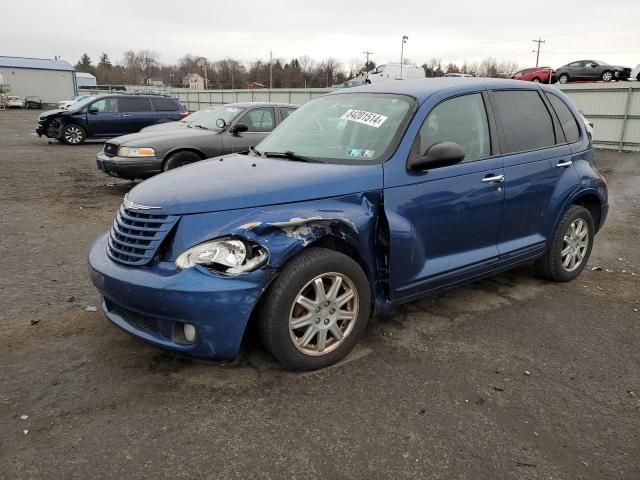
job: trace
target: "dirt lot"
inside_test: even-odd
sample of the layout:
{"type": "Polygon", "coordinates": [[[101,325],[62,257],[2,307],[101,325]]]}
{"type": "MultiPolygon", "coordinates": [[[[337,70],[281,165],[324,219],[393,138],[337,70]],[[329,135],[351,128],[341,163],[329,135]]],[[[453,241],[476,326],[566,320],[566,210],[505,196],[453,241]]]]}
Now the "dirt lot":
{"type": "Polygon", "coordinates": [[[640,154],[598,153],[598,163],[608,179],[612,197],[609,221],[597,238],[588,270],[573,284],[556,284],[539,281],[525,268],[405,306],[393,314],[375,320],[361,346],[342,364],[319,372],[302,374],[285,371],[256,344],[249,344],[238,361],[231,365],[196,363],[180,360],[127,336],[96,312],[85,311],[86,305],[99,306],[99,299],[88,278],[86,259],[92,241],[109,227],[115,212],[131,184],[106,177],[96,170],[94,156],[102,145],[94,143],[78,147],[51,144],[33,135],[38,112],[0,111],[0,129],[0,479],[194,478],[366,478],[512,479],[640,478],[640,154]]]}

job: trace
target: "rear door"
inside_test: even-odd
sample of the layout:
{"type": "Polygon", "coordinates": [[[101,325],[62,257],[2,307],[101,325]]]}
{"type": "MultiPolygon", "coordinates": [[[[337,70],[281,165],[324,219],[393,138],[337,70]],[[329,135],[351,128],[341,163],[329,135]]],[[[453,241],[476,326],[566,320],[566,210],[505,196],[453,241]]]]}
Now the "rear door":
{"type": "Polygon", "coordinates": [[[487,111],[488,97],[479,92],[446,99],[434,107],[424,121],[415,139],[410,156],[423,154],[432,144],[449,141],[459,144],[465,152],[465,158],[461,163],[420,172],[407,172],[406,184],[385,189],[384,207],[392,225],[390,251],[390,278],[393,300],[405,298],[457,282],[489,268],[498,261],[499,254],[497,244],[502,218],[504,192],[502,186],[504,172],[501,158],[496,155],[497,137],[492,141],[491,129],[492,117],[487,111]]]}
{"type": "Polygon", "coordinates": [[[236,120],[232,126],[238,124],[246,124],[248,127],[248,131],[236,134],[225,133],[223,139],[223,154],[230,153],[239,153],[248,151],[250,146],[256,145],[270,133],[275,127],[276,120],[274,107],[257,107],[246,112],[236,120]]]}
{"type": "Polygon", "coordinates": [[[88,130],[87,134],[91,137],[103,137],[116,136],[125,133],[122,129],[122,119],[121,115],[118,111],[117,97],[106,97],[97,100],[88,105],[86,109],[86,114],[88,130]]]}
{"type": "Polygon", "coordinates": [[[150,99],[146,97],[135,96],[126,96],[118,97],[118,110],[122,117],[122,128],[125,133],[135,133],[147,126],[157,123],[157,116],[151,105],[150,99]]]}
{"type": "Polygon", "coordinates": [[[505,195],[504,218],[498,241],[498,248],[502,260],[509,262],[544,251],[555,217],[554,213],[561,199],[566,197],[566,191],[577,183],[577,176],[571,162],[571,151],[565,140],[564,135],[549,103],[538,89],[526,90],[504,90],[491,92],[490,97],[496,117],[504,163],[504,187],[505,195]]]}

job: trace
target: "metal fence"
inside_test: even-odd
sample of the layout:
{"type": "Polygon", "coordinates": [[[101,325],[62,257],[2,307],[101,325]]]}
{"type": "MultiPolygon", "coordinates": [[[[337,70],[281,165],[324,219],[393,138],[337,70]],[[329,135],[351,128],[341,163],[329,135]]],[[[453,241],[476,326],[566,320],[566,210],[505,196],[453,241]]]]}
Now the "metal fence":
{"type": "MultiPolygon", "coordinates": [[[[627,82],[570,84],[562,85],[556,84],[574,103],[594,125],[593,144],[598,148],[636,151],[640,151],[640,82],[629,81],[627,82]]],[[[297,104],[302,104],[314,98],[321,96],[334,90],[330,88],[302,89],[198,90],[155,87],[127,86],[128,91],[168,94],[178,99],[190,112],[210,106],[236,102],[268,101],[297,104]]],[[[96,93],[94,90],[82,93],[96,93]]]]}
{"type": "Polygon", "coordinates": [[[640,82],[633,81],[605,83],[566,84],[559,87],[573,102],[594,125],[593,142],[595,147],[611,149],[633,151],[640,151],[640,82]]]}

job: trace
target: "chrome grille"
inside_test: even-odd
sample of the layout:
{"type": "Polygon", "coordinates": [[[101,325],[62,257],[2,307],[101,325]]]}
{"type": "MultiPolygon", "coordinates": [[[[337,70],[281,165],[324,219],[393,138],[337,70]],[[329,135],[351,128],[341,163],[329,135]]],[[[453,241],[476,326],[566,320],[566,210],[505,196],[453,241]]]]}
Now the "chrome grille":
{"type": "Polygon", "coordinates": [[[163,241],[176,223],[179,217],[175,216],[141,213],[121,207],[115,219],[109,235],[107,252],[110,258],[123,264],[140,266],[148,264],[156,254],[163,241]]]}

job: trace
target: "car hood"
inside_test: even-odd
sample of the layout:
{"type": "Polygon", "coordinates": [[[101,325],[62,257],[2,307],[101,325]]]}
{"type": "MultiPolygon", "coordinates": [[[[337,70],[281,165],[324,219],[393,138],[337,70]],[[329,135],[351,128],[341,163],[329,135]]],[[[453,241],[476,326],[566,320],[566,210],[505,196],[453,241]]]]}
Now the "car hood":
{"type": "Polygon", "coordinates": [[[311,163],[234,154],[203,161],[158,175],[139,184],[128,193],[127,200],[144,207],[160,207],[141,211],[157,214],[179,215],[259,207],[318,199],[374,190],[381,190],[383,185],[382,165],[345,165],[318,163],[311,163]]]}
{"type": "Polygon", "coordinates": [[[109,142],[120,146],[124,145],[134,147],[152,147],[163,142],[172,144],[178,140],[215,136],[220,134],[220,132],[195,128],[178,128],[168,129],[154,129],[147,131],[130,134],[118,137],[109,141],[109,142]]]}
{"type": "Polygon", "coordinates": [[[186,128],[188,124],[187,122],[177,121],[172,121],[170,122],[166,122],[149,126],[142,129],[141,132],[156,131],[160,130],[175,129],[179,129],[186,128]]]}
{"type": "Polygon", "coordinates": [[[41,119],[69,112],[69,110],[65,109],[55,109],[51,110],[48,110],[40,114],[39,117],[41,119]]]}

